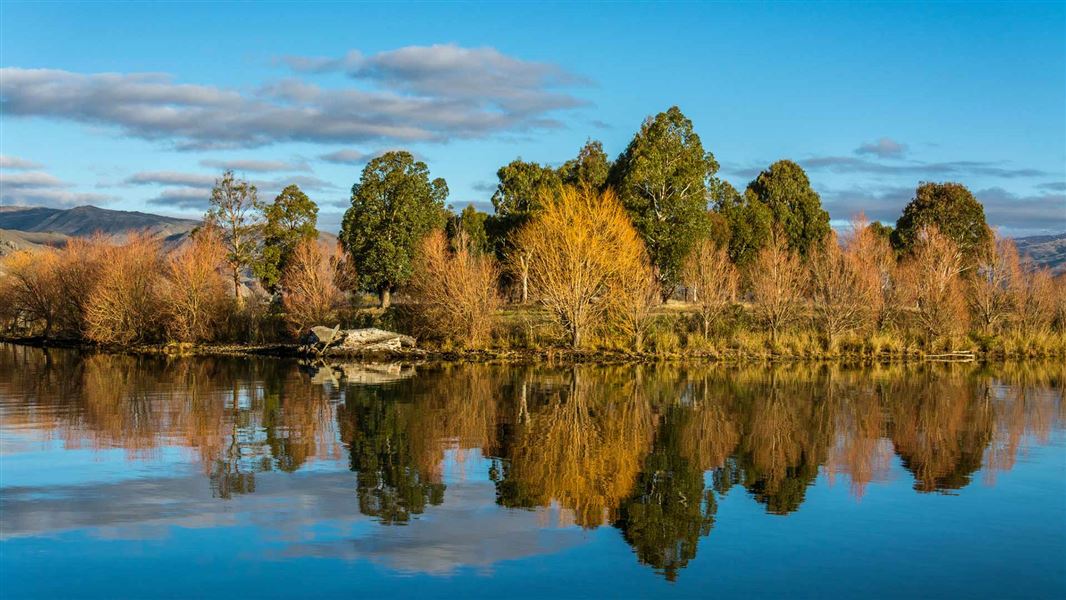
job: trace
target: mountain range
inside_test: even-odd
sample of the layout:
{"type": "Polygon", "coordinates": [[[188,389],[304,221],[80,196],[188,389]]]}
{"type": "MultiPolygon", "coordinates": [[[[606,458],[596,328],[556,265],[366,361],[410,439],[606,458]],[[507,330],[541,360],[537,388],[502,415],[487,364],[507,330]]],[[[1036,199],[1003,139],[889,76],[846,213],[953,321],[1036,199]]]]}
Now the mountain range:
{"type": "MultiPolygon", "coordinates": [[[[139,212],[110,210],[92,206],[83,206],[67,209],[0,206],[0,255],[18,249],[62,245],[68,238],[86,236],[99,233],[120,239],[134,231],[144,231],[163,240],[166,247],[178,246],[192,230],[200,224],[199,220],[177,218],[139,212]]],[[[1066,233],[1015,238],[1019,251],[1031,257],[1038,265],[1050,267],[1056,273],[1066,272],[1066,233]]],[[[320,239],[335,241],[336,236],[320,231],[320,239]]]]}

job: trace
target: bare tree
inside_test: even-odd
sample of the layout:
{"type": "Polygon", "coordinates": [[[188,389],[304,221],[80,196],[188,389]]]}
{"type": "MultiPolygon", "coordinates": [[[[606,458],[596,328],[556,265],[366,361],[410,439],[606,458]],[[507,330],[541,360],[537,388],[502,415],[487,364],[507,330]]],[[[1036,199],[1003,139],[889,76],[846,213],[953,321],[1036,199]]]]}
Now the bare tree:
{"type": "Polygon", "coordinates": [[[904,259],[901,269],[901,280],[902,296],[918,329],[930,340],[940,337],[957,335],[966,329],[968,318],[960,275],[964,269],[963,255],[955,244],[934,226],[926,226],[919,232],[916,243],[910,255],[904,259]]]}
{"type": "Polygon", "coordinates": [[[313,239],[304,239],[297,244],[282,276],[281,285],[282,302],[285,310],[285,317],[291,331],[296,334],[311,326],[331,322],[336,319],[337,312],[345,300],[344,290],[354,278],[344,252],[338,245],[325,244],[313,239]]]}
{"type": "Polygon", "coordinates": [[[749,277],[752,295],[756,312],[771,333],[772,340],[776,340],[780,330],[793,322],[799,315],[804,284],[804,270],[797,255],[791,252],[783,235],[775,233],[768,244],[758,254],[749,271],[749,277]]]}
{"type": "Polygon", "coordinates": [[[108,249],[97,283],[89,297],[86,314],[87,337],[96,342],[126,345],[157,339],[163,323],[163,307],[160,295],[160,289],[162,266],[160,242],[141,232],[130,237],[126,244],[113,246],[108,249]]]}
{"type": "Polygon", "coordinates": [[[705,338],[709,335],[710,326],[735,302],[738,284],[738,272],[729,257],[727,248],[721,247],[712,240],[706,239],[695,246],[687,259],[682,273],[684,283],[691,289],[702,323],[702,330],[705,338]]]}
{"type": "Polygon", "coordinates": [[[858,261],[852,260],[840,247],[835,234],[831,232],[814,249],[809,260],[811,296],[816,323],[824,336],[829,348],[833,348],[839,335],[862,328],[871,322],[875,308],[870,303],[869,282],[860,274],[858,261]]]}
{"type": "Polygon", "coordinates": [[[226,251],[217,228],[208,226],[198,229],[185,245],[170,255],[166,260],[165,275],[162,285],[162,295],[167,316],[166,329],[169,338],[181,341],[196,342],[208,340],[214,337],[224,320],[227,308],[230,304],[224,271],[226,256],[226,251]]]}
{"type": "Polygon", "coordinates": [[[979,259],[973,274],[967,281],[967,299],[972,316],[983,333],[988,334],[996,332],[1000,323],[1010,316],[1013,306],[1013,301],[1011,285],[1020,267],[1017,249],[1012,240],[996,237],[993,251],[979,259]]]}

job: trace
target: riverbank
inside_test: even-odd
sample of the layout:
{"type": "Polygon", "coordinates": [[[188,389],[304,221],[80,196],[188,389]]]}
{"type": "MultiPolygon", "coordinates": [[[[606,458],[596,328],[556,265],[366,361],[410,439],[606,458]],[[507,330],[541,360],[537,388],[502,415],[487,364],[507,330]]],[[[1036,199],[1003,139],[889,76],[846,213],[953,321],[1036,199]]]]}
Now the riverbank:
{"type": "Polygon", "coordinates": [[[1053,333],[1027,344],[1001,340],[971,340],[952,348],[939,347],[927,350],[915,345],[893,344],[873,337],[860,344],[842,342],[830,351],[804,337],[783,336],[774,342],[754,336],[732,346],[662,349],[640,352],[606,348],[577,350],[562,347],[458,349],[431,345],[395,350],[347,351],[331,348],[322,353],[295,343],[175,343],[122,346],[106,345],[83,341],[10,336],[0,336],[0,342],[45,348],[54,347],[115,354],[186,356],[268,357],[331,361],[356,360],[408,362],[530,363],[534,362],[611,364],[672,361],[741,362],[824,362],[857,363],[912,361],[960,362],[1055,358],[1066,357],[1066,335],[1053,333]]]}

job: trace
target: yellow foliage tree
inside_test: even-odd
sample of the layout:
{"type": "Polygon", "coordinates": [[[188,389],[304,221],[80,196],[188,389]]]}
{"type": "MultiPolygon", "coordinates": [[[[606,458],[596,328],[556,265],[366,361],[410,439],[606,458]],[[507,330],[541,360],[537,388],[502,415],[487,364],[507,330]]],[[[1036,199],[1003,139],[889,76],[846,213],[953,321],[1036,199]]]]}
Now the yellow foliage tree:
{"type": "Polygon", "coordinates": [[[529,258],[531,287],[544,305],[564,329],[574,350],[581,347],[589,330],[603,323],[615,304],[614,294],[623,282],[635,277],[647,277],[646,252],[643,243],[613,191],[598,193],[592,190],[566,187],[556,193],[545,193],[541,201],[543,208],[518,234],[517,244],[529,258]]]}

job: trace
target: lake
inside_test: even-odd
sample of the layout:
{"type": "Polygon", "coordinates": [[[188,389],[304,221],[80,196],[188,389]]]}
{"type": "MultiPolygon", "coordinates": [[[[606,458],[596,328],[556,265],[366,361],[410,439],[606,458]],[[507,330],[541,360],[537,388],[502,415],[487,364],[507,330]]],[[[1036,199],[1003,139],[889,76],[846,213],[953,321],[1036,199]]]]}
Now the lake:
{"type": "Polygon", "coordinates": [[[851,368],[810,364],[737,366],[671,363],[633,366],[347,365],[316,367],[278,359],[153,358],[0,345],[0,588],[4,597],[280,597],[304,596],[691,597],[939,596],[1066,597],[1066,464],[1063,393],[1066,367],[1060,364],[901,364],[851,368]]]}

